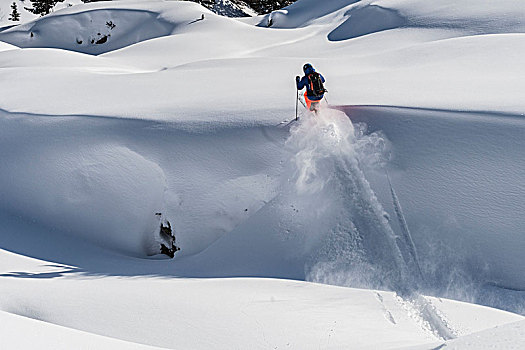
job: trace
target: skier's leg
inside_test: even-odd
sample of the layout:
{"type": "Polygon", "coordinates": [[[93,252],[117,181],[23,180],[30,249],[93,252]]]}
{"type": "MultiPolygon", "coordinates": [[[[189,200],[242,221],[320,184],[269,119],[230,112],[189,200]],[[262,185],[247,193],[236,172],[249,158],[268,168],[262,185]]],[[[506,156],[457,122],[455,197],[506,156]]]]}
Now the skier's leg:
{"type": "Polygon", "coordinates": [[[311,111],[312,110],[311,107],[312,102],[307,96],[307,92],[305,92],[304,95],[305,100],[307,109],[311,111]]]}

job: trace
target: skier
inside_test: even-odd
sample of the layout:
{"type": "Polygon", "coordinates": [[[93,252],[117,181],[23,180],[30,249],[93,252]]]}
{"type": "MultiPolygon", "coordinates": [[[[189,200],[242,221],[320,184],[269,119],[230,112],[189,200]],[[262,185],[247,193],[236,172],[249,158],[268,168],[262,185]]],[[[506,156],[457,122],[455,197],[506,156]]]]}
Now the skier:
{"type": "Polygon", "coordinates": [[[326,90],[323,85],[325,81],[324,77],[320,74],[316,72],[312,65],[310,63],[306,63],[303,67],[304,75],[303,77],[296,76],[296,81],[297,89],[301,90],[306,87],[306,91],[304,94],[305,101],[307,106],[306,107],[311,111],[317,112],[319,108],[319,103],[322,99],[326,90]]]}

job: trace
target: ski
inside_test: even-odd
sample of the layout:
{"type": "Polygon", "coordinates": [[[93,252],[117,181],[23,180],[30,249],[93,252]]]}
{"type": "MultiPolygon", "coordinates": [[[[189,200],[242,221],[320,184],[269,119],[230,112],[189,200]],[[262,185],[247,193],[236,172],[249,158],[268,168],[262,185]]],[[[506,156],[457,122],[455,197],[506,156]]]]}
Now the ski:
{"type": "Polygon", "coordinates": [[[294,122],[299,120],[299,118],[298,116],[296,120],[296,118],[292,118],[291,120],[284,120],[280,122],[280,123],[275,126],[280,127],[288,127],[290,125],[294,122]]]}

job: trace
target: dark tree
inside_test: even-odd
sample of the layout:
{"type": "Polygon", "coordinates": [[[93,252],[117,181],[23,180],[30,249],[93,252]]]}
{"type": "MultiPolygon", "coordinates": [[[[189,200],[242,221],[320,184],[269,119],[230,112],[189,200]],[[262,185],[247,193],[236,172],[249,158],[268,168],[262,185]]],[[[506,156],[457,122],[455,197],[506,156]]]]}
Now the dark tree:
{"type": "Polygon", "coordinates": [[[259,14],[263,14],[271,12],[282,8],[292,4],[296,0],[269,0],[271,1],[265,0],[242,0],[259,14]]]}
{"type": "Polygon", "coordinates": [[[221,9],[220,2],[217,0],[184,0],[187,1],[191,1],[196,2],[217,13],[230,16],[244,16],[248,15],[241,10],[242,7],[247,6],[259,14],[265,14],[280,9],[289,5],[295,2],[297,0],[229,0],[233,5],[238,7],[238,11],[231,12],[225,13],[221,9]]]}
{"type": "Polygon", "coordinates": [[[113,1],[111,0],[80,0],[84,3],[98,2],[105,1],[113,1]]]}
{"type": "Polygon", "coordinates": [[[25,7],[25,9],[31,12],[36,14],[40,14],[42,16],[49,14],[51,10],[57,3],[65,1],[63,0],[31,0],[32,8],[29,8],[25,7]]]}
{"type": "Polygon", "coordinates": [[[19,14],[17,6],[15,2],[14,1],[11,5],[12,12],[10,17],[9,20],[14,21],[19,21],[20,19],[20,12],[19,14]]]}

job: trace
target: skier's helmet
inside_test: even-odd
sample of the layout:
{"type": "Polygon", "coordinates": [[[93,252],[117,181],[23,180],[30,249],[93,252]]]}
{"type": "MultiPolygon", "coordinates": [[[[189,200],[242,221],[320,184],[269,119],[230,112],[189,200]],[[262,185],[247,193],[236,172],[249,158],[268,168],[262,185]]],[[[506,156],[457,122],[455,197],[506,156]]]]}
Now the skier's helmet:
{"type": "Polygon", "coordinates": [[[304,63],[303,70],[305,74],[309,74],[313,72],[314,70],[313,66],[309,63],[306,63],[305,65],[304,63]]]}

